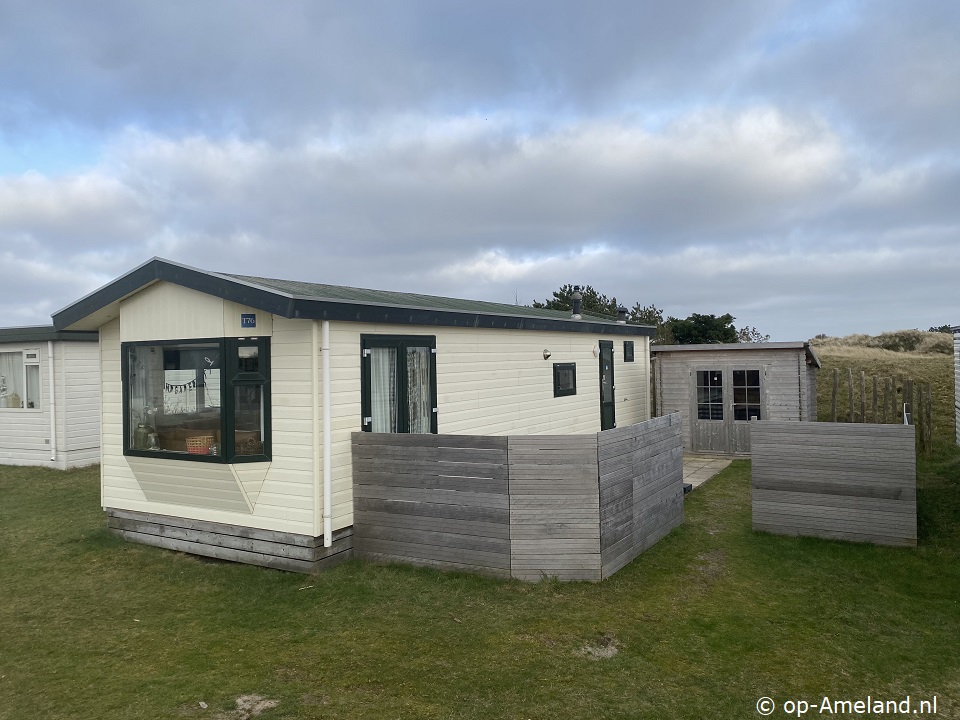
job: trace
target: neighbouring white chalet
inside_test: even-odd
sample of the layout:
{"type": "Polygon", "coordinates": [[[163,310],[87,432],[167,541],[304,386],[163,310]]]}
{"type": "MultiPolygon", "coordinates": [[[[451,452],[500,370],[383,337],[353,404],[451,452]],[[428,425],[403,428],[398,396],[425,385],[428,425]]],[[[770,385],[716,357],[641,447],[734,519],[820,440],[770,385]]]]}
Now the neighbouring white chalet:
{"type": "Polygon", "coordinates": [[[0,328],[0,464],[41,466],[64,469],[97,463],[100,456],[100,414],[99,351],[96,332],[58,332],[51,326],[0,328]]]}
{"type": "Polygon", "coordinates": [[[654,329],[598,317],[502,304],[208,272],[154,258],[52,316],[58,331],[98,331],[102,436],[102,502],[113,527],[132,540],[203,554],[257,563],[267,543],[294,554],[315,569],[349,557],[353,519],[351,433],[534,434],[583,434],[650,419],[650,338],[654,329]],[[217,537],[249,537],[251,545],[224,551],[217,537]]]}

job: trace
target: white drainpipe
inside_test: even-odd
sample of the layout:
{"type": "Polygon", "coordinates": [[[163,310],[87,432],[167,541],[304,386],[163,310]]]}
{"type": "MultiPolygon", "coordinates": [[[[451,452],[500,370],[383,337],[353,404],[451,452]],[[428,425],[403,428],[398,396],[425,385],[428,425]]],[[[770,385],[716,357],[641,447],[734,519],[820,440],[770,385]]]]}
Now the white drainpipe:
{"type": "Polygon", "coordinates": [[[315,528],[321,524],[322,512],[321,508],[322,496],[321,485],[322,481],[321,468],[322,468],[320,434],[321,430],[320,405],[319,350],[320,346],[318,321],[313,321],[311,325],[311,362],[312,394],[312,437],[313,459],[312,464],[313,482],[314,518],[315,528]]]}
{"type": "Polygon", "coordinates": [[[323,446],[323,515],[324,547],[330,548],[332,544],[332,439],[330,361],[330,322],[323,319],[321,333],[322,384],[323,446]]]}
{"type": "Polygon", "coordinates": [[[50,414],[50,427],[51,461],[56,461],[57,457],[56,414],[55,393],[54,362],[53,341],[48,341],[48,387],[50,414]]]}

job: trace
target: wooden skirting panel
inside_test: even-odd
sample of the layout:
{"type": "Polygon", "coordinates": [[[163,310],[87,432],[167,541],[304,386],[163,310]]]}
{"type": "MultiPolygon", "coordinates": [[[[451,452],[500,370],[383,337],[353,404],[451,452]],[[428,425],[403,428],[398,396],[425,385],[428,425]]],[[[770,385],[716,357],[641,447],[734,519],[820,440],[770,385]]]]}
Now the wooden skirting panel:
{"type": "Polygon", "coordinates": [[[679,413],[646,422],[598,434],[555,436],[516,436],[404,435],[357,433],[353,434],[354,504],[354,550],[360,559],[402,563],[535,581],[545,578],[599,581],[617,571],[683,521],[681,426],[679,413]]]}
{"type": "Polygon", "coordinates": [[[323,538],[191,519],[111,508],[107,508],[108,526],[113,532],[127,540],[197,555],[303,573],[314,573],[331,567],[350,558],[353,544],[352,527],[333,533],[333,542],[330,548],[323,547],[323,538]]]}
{"type": "Polygon", "coordinates": [[[753,460],[752,465],[752,508],[754,529],[783,535],[804,535],[888,545],[917,546],[915,426],[870,424],[806,423],[759,421],[751,424],[753,460]]]}

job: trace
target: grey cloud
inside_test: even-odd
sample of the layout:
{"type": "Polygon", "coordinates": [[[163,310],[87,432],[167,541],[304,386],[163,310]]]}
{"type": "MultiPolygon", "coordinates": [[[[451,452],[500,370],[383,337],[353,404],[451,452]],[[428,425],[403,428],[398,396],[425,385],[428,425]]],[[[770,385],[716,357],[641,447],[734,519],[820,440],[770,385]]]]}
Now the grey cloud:
{"type": "Polygon", "coordinates": [[[717,71],[778,7],[773,3],[750,0],[720,4],[699,0],[678,4],[614,1],[597,4],[544,2],[451,4],[446,2],[315,3],[304,0],[272,5],[255,2],[160,3],[94,2],[81,5],[38,1],[7,3],[0,33],[0,82],[5,88],[6,132],[27,131],[32,123],[68,116],[75,122],[109,129],[132,123],[171,133],[187,127],[281,135],[310,126],[330,127],[343,117],[352,125],[365,125],[373,116],[400,111],[478,112],[502,104],[535,109],[534,115],[589,111],[612,103],[688,98],[716,80],[717,71]]]}

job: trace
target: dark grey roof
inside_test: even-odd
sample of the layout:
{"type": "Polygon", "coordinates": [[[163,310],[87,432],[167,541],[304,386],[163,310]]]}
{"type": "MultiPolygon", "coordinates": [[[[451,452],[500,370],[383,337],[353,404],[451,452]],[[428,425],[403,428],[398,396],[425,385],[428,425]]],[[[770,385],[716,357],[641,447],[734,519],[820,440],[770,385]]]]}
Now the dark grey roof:
{"type": "Polygon", "coordinates": [[[819,368],[821,364],[818,356],[808,342],[799,341],[791,342],[739,343],[694,344],[684,345],[651,345],[651,353],[683,352],[736,351],[740,352],[778,350],[796,350],[803,349],[814,365],[819,368]]]}
{"type": "Polygon", "coordinates": [[[568,312],[497,303],[388,291],[374,290],[204,271],[159,258],[155,258],[52,315],[56,328],[92,329],[117,316],[119,301],[158,281],[165,281],[288,318],[319,319],[394,324],[563,331],[635,336],[653,336],[652,327],[617,323],[614,318],[587,316],[580,320],[573,320],[568,312]]]}
{"type": "Polygon", "coordinates": [[[98,341],[99,336],[98,332],[79,332],[58,330],[52,325],[45,326],[29,326],[0,328],[0,343],[27,343],[53,341],[98,341]]]}

